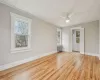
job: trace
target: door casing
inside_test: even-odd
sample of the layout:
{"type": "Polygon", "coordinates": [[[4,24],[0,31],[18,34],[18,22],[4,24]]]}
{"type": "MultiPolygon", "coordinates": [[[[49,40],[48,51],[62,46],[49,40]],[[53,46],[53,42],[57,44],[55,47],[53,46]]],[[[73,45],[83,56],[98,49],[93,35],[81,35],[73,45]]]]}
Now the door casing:
{"type": "Polygon", "coordinates": [[[70,52],[72,52],[72,31],[76,29],[79,29],[80,31],[80,53],[84,54],[84,28],[80,27],[73,27],[75,28],[71,28],[71,40],[70,45],[71,43],[70,48],[70,52]]]}

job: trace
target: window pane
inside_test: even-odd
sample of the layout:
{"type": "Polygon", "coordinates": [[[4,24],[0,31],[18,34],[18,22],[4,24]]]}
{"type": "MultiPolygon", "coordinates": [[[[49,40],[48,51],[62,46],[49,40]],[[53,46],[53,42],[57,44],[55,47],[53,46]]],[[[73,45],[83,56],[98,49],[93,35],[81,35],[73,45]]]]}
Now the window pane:
{"type": "Polygon", "coordinates": [[[80,38],[78,38],[80,37],[76,38],[76,43],[80,43],[80,38]]]}
{"type": "Polygon", "coordinates": [[[28,47],[28,36],[26,35],[15,35],[15,47],[17,48],[20,47],[18,48],[23,47],[28,47]]]}
{"type": "Polygon", "coordinates": [[[24,35],[28,35],[28,23],[20,20],[16,20],[15,23],[15,33],[18,34],[24,35]]]}
{"type": "Polygon", "coordinates": [[[80,37],[80,31],[76,31],[76,37],[80,37]]]}
{"type": "Polygon", "coordinates": [[[60,38],[61,34],[60,36],[60,31],[58,31],[57,38],[57,43],[60,43],[60,38]]]}

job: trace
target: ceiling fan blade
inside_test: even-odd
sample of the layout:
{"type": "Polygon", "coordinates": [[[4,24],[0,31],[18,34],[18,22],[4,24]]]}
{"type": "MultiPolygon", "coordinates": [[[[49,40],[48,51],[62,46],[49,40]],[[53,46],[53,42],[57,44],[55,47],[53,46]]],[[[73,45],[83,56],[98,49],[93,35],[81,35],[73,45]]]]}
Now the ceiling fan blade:
{"type": "Polygon", "coordinates": [[[73,13],[69,14],[69,17],[71,17],[75,14],[73,13]]]}
{"type": "Polygon", "coordinates": [[[63,16],[60,16],[60,17],[65,19],[67,17],[63,16]]]}
{"type": "Polygon", "coordinates": [[[69,15],[70,18],[73,16],[81,15],[87,12],[74,12],[69,15]]]}

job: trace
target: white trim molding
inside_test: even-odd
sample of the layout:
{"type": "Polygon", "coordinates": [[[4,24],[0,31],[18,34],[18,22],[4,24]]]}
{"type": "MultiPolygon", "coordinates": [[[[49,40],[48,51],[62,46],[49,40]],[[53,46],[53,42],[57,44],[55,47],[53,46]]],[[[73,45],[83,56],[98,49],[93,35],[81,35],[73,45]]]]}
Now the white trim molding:
{"type": "Polygon", "coordinates": [[[57,51],[52,51],[52,52],[41,54],[43,55],[39,55],[32,57],[30,57],[30,58],[18,61],[6,64],[0,66],[0,71],[1,71],[14,67],[28,62],[33,61],[42,57],[52,54],[57,53],[57,51]]]}
{"type": "Polygon", "coordinates": [[[85,55],[95,56],[100,57],[100,54],[96,53],[93,53],[85,52],[85,55]]]}
{"type": "Polygon", "coordinates": [[[83,27],[79,26],[81,27],[74,27],[70,29],[72,30],[77,29],[81,29],[83,27]]]}
{"type": "Polygon", "coordinates": [[[99,61],[100,59],[100,53],[98,57],[99,57],[99,61]]]}

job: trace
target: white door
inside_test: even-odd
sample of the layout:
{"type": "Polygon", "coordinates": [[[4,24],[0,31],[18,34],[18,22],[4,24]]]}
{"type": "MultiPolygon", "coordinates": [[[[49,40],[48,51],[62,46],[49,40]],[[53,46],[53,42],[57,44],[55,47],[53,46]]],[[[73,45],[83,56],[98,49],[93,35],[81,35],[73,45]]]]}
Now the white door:
{"type": "Polygon", "coordinates": [[[69,48],[70,48],[70,52],[72,52],[73,48],[73,38],[72,40],[73,36],[72,34],[74,33],[72,31],[75,30],[79,29],[80,31],[80,53],[84,54],[84,50],[85,52],[84,47],[84,28],[80,27],[75,27],[77,28],[71,28],[71,41],[69,48]]]}
{"type": "Polygon", "coordinates": [[[81,28],[80,31],[80,53],[84,54],[84,28],[81,28]]]}
{"type": "Polygon", "coordinates": [[[73,30],[72,39],[72,49],[73,51],[77,51],[80,52],[80,30],[73,30]]]}

